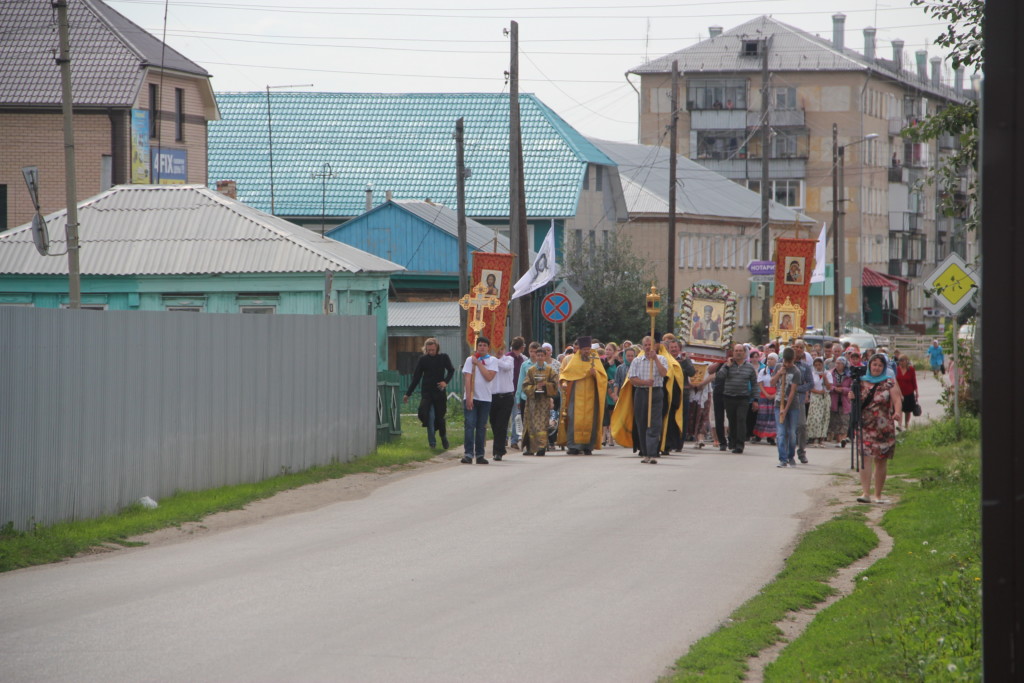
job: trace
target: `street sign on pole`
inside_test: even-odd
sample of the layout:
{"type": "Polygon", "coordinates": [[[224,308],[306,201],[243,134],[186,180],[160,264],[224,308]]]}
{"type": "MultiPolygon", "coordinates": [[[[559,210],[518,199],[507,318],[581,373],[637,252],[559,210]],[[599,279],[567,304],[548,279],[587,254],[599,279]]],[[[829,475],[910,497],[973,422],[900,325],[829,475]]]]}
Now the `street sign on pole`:
{"type": "Polygon", "coordinates": [[[751,275],[755,276],[770,276],[774,277],[775,271],[775,261],[757,260],[753,260],[748,263],[747,268],[751,275]]]}
{"type": "Polygon", "coordinates": [[[934,290],[933,295],[936,301],[955,316],[973,300],[973,295],[980,289],[980,276],[957,254],[953,253],[948,256],[923,283],[925,288],[929,290],[934,290]]]}
{"type": "Polygon", "coordinates": [[[554,291],[566,295],[571,303],[574,312],[584,305],[584,299],[567,281],[563,280],[555,289],[554,291]]]}
{"type": "Polygon", "coordinates": [[[574,308],[570,299],[564,293],[558,292],[552,292],[543,298],[541,305],[541,313],[544,318],[550,322],[555,323],[563,323],[571,317],[574,311],[574,308]]]}

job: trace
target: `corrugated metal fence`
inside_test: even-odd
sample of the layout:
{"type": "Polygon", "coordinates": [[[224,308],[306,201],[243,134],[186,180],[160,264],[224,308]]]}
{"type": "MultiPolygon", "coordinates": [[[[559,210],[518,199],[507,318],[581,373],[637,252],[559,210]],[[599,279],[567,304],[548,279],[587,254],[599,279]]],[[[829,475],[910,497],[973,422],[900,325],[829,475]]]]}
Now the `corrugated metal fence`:
{"type": "Polygon", "coordinates": [[[253,315],[62,310],[0,306],[0,525],[13,521],[15,528],[113,513],[145,495],[158,499],[173,493],[261,480],[285,472],[362,456],[375,449],[377,377],[375,362],[359,362],[358,354],[375,359],[376,321],[370,316],[253,315]]]}

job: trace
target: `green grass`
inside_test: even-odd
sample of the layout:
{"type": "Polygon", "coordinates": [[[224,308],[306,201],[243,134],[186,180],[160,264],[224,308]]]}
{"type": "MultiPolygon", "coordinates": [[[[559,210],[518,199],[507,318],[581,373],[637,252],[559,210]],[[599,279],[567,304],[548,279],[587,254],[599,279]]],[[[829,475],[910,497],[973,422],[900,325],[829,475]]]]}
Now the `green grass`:
{"type": "MultiPolygon", "coordinates": [[[[135,504],[117,514],[95,519],[66,522],[43,526],[39,525],[27,532],[14,531],[10,524],[0,529],[0,572],[62,560],[92,548],[104,545],[136,545],[125,540],[129,537],[159,529],[196,521],[216,512],[239,509],[251,502],[269,497],[279,492],[351,474],[377,471],[382,468],[401,467],[413,462],[429,460],[442,450],[427,448],[425,431],[414,415],[402,415],[402,436],[382,445],[371,454],[348,463],[333,463],[294,473],[285,473],[257,483],[236,485],[195,492],[180,492],[159,501],[159,507],[151,510],[135,504]]],[[[457,403],[451,403],[448,415],[448,438],[453,449],[461,446],[463,441],[462,413],[457,403]]]]}
{"type": "MultiPolygon", "coordinates": [[[[888,488],[898,493],[902,501],[884,516],[883,525],[896,542],[891,553],[858,576],[856,591],[819,613],[804,633],[784,649],[777,660],[764,670],[765,681],[981,680],[980,585],[980,471],[977,420],[964,419],[959,434],[951,421],[911,430],[904,435],[891,464],[888,488]]],[[[863,506],[854,506],[806,535],[774,582],[734,613],[729,623],[695,644],[677,663],[673,680],[741,681],[745,675],[747,658],[782,638],[774,624],[788,612],[822,601],[830,590],[823,581],[875,545],[874,534],[864,525],[863,506]]]]}

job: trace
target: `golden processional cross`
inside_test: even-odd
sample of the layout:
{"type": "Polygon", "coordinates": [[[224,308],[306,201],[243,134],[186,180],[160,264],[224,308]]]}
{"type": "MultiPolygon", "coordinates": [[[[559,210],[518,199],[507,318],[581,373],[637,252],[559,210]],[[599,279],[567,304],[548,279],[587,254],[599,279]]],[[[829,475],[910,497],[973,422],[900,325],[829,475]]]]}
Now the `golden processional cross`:
{"type": "Polygon", "coordinates": [[[473,295],[466,294],[459,301],[460,306],[468,311],[470,315],[469,326],[474,332],[477,337],[486,325],[483,319],[483,309],[494,311],[500,304],[500,299],[493,295],[485,294],[487,286],[482,282],[473,287],[473,295]]]}

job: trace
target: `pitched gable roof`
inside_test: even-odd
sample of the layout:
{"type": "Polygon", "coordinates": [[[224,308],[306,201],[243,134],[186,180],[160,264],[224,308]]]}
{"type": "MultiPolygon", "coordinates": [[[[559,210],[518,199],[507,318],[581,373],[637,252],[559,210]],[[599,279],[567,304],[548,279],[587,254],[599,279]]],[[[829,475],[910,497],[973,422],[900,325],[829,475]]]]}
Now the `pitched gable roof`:
{"type": "MultiPolygon", "coordinates": [[[[760,220],[761,196],[683,156],[677,156],[677,214],[748,220],[760,220]]],[[[617,162],[629,213],[634,214],[668,214],[669,166],[670,150],[663,147],[595,140],[594,143],[617,162]]],[[[812,218],[772,201],[769,210],[769,220],[783,222],[813,222],[812,218]]]]}
{"type": "MultiPolygon", "coordinates": [[[[310,176],[328,162],[335,176],[327,182],[327,214],[352,217],[363,213],[365,189],[369,183],[377,191],[391,190],[399,196],[426,199],[456,207],[454,122],[461,117],[465,120],[465,164],[473,172],[466,182],[466,214],[479,217],[509,216],[509,95],[480,93],[448,94],[270,93],[272,141],[268,133],[268,98],[266,93],[218,93],[222,119],[209,127],[209,181],[236,180],[239,198],[262,209],[270,210],[270,150],[272,142],[275,214],[290,216],[320,216],[323,185],[310,176]]],[[[613,162],[533,95],[520,95],[527,211],[530,217],[573,217],[587,163],[614,166],[613,162]]]]}
{"type": "MultiPolygon", "coordinates": [[[[157,39],[99,0],[68,0],[71,51],[72,97],[76,107],[101,106],[130,107],[134,103],[145,67],[164,64],[165,68],[209,78],[207,71],[157,39]]],[[[59,48],[56,15],[49,2],[37,0],[3,0],[0,4],[0,105],[53,106],[61,104],[61,85],[60,70],[54,58],[59,48]]]]}
{"type": "MultiPolygon", "coordinates": [[[[319,235],[282,219],[264,213],[198,185],[122,185],[79,203],[81,273],[85,275],[174,275],[228,273],[391,272],[405,270],[399,265],[319,235]]],[[[67,273],[67,259],[40,255],[34,247],[29,224],[0,233],[0,275],[58,275],[67,273]]],[[[67,213],[65,209],[47,217],[52,252],[59,253],[67,247],[64,238],[67,213]]]]}

